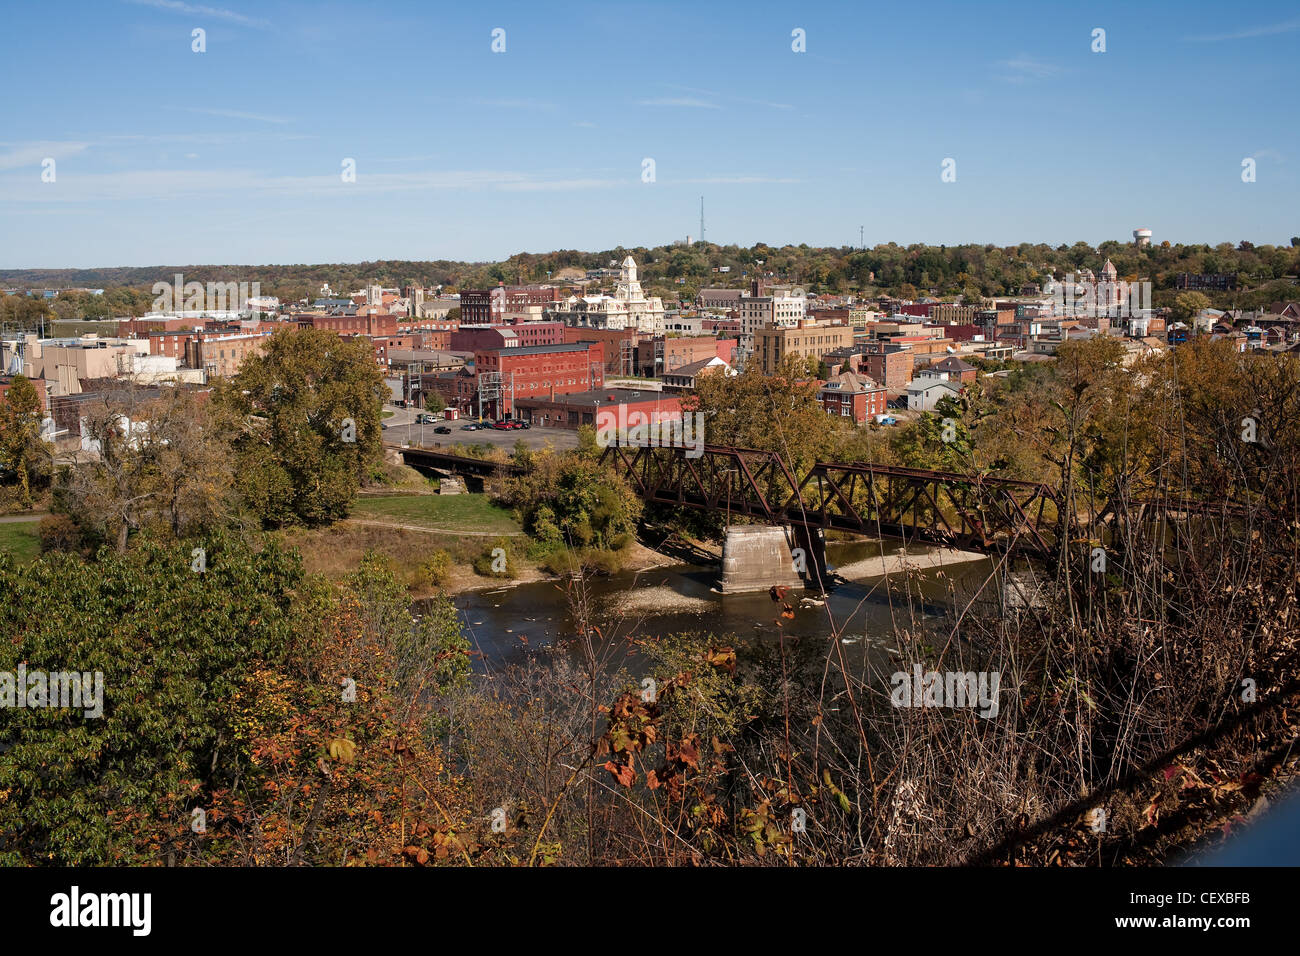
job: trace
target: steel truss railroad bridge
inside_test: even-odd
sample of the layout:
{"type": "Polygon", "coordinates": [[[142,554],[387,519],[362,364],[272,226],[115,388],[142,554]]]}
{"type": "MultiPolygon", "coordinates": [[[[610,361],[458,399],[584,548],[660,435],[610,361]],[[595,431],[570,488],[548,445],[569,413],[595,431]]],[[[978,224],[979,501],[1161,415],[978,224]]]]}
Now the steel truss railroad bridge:
{"type": "Polygon", "coordinates": [[[1147,533],[1192,515],[1241,521],[1246,514],[1239,506],[1206,504],[1179,499],[1130,501],[1122,508],[1110,502],[1085,526],[1070,522],[1058,493],[1046,484],[989,476],[951,473],[876,464],[817,462],[799,481],[779,453],[712,445],[697,449],[621,444],[607,446],[600,459],[624,477],[645,501],[739,515],[771,524],[790,525],[807,539],[814,530],[837,530],[870,536],[958,548],[988,554],[1003,553],[1055,562],[1061,555],[1062,537],[1085,542],[1104,531],[1109,539],[1134,541],[1133,532],[1147,533]]]}

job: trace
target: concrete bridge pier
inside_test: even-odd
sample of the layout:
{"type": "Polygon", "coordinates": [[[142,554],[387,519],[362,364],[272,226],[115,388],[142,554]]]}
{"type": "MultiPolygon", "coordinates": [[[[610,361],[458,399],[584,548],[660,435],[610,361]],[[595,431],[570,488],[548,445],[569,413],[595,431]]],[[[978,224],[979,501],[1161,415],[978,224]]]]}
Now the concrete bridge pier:
{"type": "MultiPolygon", "coordinates": [[[[796,561],[791,549],[800,547],[793,529],[767,525],[728,526],[723,547],[721,593],[735,593],[767,590],[775,585],[802,587],[804,583],[796,568],[796,561]]],[[[803,555],[809,555],[813,552],[805,546],[803,555]]]]}
{"type": "Polygon", "coordinates": [[[803,526],[795,526],[791,529],[794,537],[794,547],[802,552],[803,560],[802,575],[807,588],[815,590],[824,590],[827,586],[827,568],[824,530],[817,528],[811,528],[803,526]]]}

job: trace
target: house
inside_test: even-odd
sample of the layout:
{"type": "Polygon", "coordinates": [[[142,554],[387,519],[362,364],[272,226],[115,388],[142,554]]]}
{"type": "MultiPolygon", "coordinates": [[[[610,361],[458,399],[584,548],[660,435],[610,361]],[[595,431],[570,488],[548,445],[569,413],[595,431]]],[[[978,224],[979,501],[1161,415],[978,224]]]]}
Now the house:
{"type": "Polygon", "coordinates": [[[976,367],[955,356],[950,356],[929,366],[925,371],[929,373],[939,373],[948,381],[964,384],[976,381],[979,373],[976,367]]]}
{"type": "Polygon", "coordinates": [[[1247,336],[1243,333],[1229,329],[1225,331],[1216,326],[1214,333],[1210,337],[1210,341],[1227,340],[1231,342],[1236,351],[1243,353],[1248,349],[1248,341],[1247,336]]]}
{"type": "Polygon", "coordinates": [[[662,372],[662,377],[665,388],[676,389],[693,389],[699,376],[706,373],[717,372],[730,376],[737,374],[728,363],[719,357],[715,356],[684,365],[669,371],[662,372]]]}
{"type": "Polygon", "coordinates": [[[932,377],[917,379],[907,385],[907,406],[910,411],[933,411],[940,400],[946,397],[956,398],[962,394],[962,387],[958,385],[942,379],[932,377]]]}
{"type": "Polygon", "coordinates": [[[861,425],[887,410],[887,397],[885,388],[866,376],[849,371],[830,378],[819,390],[818,399],[827,414],[849,419],[856,425],[861,425]]]}

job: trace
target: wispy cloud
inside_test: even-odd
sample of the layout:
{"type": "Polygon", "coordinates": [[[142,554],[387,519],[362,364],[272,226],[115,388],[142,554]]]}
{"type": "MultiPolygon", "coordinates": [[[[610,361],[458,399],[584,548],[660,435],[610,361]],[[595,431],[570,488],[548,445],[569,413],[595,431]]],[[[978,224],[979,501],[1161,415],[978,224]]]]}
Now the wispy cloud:
{"type": "Polygon", "coordinates": [[[1058,65],[1036,60],[1026,54],[1021,54],[1011,59],[1000,61],[997,65],[1004,70],[1011,71],[1002,77],[1009,82],[1020,83],[1051,77],[1060,73],[1061,69],[1058,65]]]}
{"type": "Polygon", "coordinates": [[[719,110],[721,107],[714,103],[691,97],[664,97],[638,100],[637,104],[642,106],[663,107],[698,108],[719,110]]]}
{"type": "Polygon", "coordinates": [[[790,104],[735,95],[721,92],[677,85],[670,85],[666,88],[702,95],[713,99],[783,110],[790,110],[795,108],[790,104]]]}
{"type": "Polygon", "coordinates": [[[379,157],[369,160],[370,162],[381,163],[391,163],[396,164],[414,162],[423,162],[438,159],[440,154],[428,154],[421,155],[394,157],[379,157]]]}
{"type": "Polygon", "coordinates": [[[551,111],[558,108],[557,103],[525,98],[472,98],[471,101],[474,105],[492,108],[507,109],[517,109],[543,111],[551,111]]]}
{"type": "Polygon", "coordinates": [[[628,185],[633,179],[618,180],[604,179],[569,179],[567,180],[524,180],[499,184],[498,188],[506,192],[576,191],[611,188],[628,185]]]}
{"type": "Polygon", "coordinates": [[[0,201],[52,203],[111,201],[168,200],[195,200],[224,195],[249,197],[253,195],[337,197],[437,190],[478,190],[512,192],[579,191],[634,185],[635,177],[619,179],[585,178],[550,178],[517,171],[468,170],[428,171],[405,173],[372,173],[362,164],[354,183],[343,183],[337,171],[306,176],[277,176],[246,169],[157,169],[60,177],[57,184],[43,184],[30,177],[12,175],[0,177],[0,201]]]}
{"type": "Polygon", "coordinates": [[[40,165],[46,157],[58,160],[84,152],[91,144],[84,142],[54,141],[35,141],[23,143],[0,143],[0,147],[10,147],[4,152],[0,152],[0,170],[11,169],[40,165]]]}
{"type": "Polygon", "coordinates": [[[268,29],[271,23],[263,19],[251,17],[232,10],[185,3],[180,0],[123,0],[127,3],[195,16],[208,17],[259,29],[268,29]]]}
{"type": "Polygon", "coordinates": [[[1220,34],[1212,35],[1188,36],[1182,38],[1184,42],[1219,42],[1233,40],[1254,38],[1292,32],[1300,29],[1300,18],[1279,23],[1220,34]]]}
{"type": "Polygon", "coordinates": [[[186,108],[188,112],[198,114],[268,123],[281,125],[291,122],[287,118],[227,109],[186,108]]]}
{"type": "Polygon", "coordinates": [[[686,184],[715,184],[728,185],[773,184],[795,184],[803,181],[795,178],[756,176],[718,176],[678,180],[675,181],[686,184]]]}

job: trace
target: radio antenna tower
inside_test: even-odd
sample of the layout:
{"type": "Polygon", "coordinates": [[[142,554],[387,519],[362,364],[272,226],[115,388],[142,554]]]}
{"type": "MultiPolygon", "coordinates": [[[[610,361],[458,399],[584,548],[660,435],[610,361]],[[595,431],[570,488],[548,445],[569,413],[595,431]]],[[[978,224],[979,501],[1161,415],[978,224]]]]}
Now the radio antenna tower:
{"type": "Polygon", "coordinates": [[[705,228],[704,221],[704,197],[700,196],[700,224],[699,231],[700,241],[704,241],[704,232],[705,228]]]}

